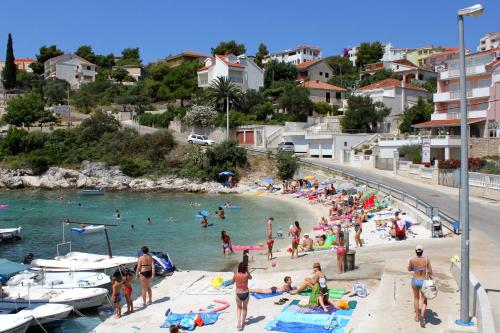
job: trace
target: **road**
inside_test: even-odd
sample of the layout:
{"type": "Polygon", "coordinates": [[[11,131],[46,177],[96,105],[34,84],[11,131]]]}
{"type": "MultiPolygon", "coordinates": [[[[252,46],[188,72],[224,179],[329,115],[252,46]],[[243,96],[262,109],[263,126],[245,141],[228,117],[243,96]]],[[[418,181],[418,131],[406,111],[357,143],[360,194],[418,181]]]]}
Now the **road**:
{"type": "MultiPolygon", "coordinates": [[[[470,226],[471,246],[470,261],[471,271],[478,279],[485,289],[492,306],[496,329],[500,333],[500,281],[498,277],[500,264],[500,204],[494,201],[470,197],[470,226]]],[[[458,189],[441,186],[432,186],[394,175],[391,171],[385,171],[374,169],[366,169],[342,165],[325,160],[304,158],[316,163],[350,173],[356,176],[371,179],[377,182],[386,184],[392,187],[406,192],[428,203],[455,218],[459,217],[459,203],[458,189]]],[[[459,243],[457,238],[456,247],[456,254],[459,255],[459,243]]]]}
{"type": "MultiPolygon", "coordinates": [[[[146,126],[140,126],[135,122],[132,120],[127,120],[125,121],[121,121],[121,125],[126,128],[131,128],[137,130],[141,135],[146,134],[151,134],[156,132],[160,130],[160,129],[150,127],[146,126]]],[[[188,136],[171,131],[172,136],[173,136],[175,141],[182,142],[186,142],[188,136]]]]}

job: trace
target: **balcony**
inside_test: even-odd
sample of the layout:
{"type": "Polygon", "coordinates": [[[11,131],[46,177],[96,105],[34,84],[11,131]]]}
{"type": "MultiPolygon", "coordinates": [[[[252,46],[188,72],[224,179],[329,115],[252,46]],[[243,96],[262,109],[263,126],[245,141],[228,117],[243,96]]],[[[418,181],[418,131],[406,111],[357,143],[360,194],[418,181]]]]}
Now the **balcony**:
{"type": "MultiPolygon", "coordinates": [[[[433,113],[431,116],[431,120],[447,120],[460,119],[460,112],[450,112],[448,113],[433,113]]],[[[468,114],[468,118],[486,118],[487,116],[487,110],[477,110],[475,111],[469,111],[468,114]]]]}
{"type": "MultiPolygon", "coordinates": [[[[433,99],[434,97],[434,102],[443,102],[459,100],[460,98],[460,91],[451,91],[447,92],[442,92],[434,94],[433,99]]],[[[477,98],[486,98],[490,96],[490,87],[482,87],[480,88],[476,88],[466,91],[466,95],[468,99],[477,98]]]]}
{"type": "MultiPolygon", "coordinates": [[[[460,73],[459,69],[450,69],[448,70],[444,70],[440,72],[439,80],[448,80],[454,78],[460,77],[460,73]]],[[[486,73],[486,69],[485,65],[477,65],[473,66],[470,66],[466,68],[466,75],[468,76],[479,75],[485,73],[486,73]]]]}
{"type": "MultiPolygon", "coordinates": [[[[382,135],[379,139],[378,144],[380,148],[396,148],[411,145],[422,145],[422,136],[388,136],[382,137],[382,135]]],[[[431,147],[435,148],[440,147],[451,146],[458,147],[461,145],[460,136],[448,135],[431,136],[431,147]]]]}

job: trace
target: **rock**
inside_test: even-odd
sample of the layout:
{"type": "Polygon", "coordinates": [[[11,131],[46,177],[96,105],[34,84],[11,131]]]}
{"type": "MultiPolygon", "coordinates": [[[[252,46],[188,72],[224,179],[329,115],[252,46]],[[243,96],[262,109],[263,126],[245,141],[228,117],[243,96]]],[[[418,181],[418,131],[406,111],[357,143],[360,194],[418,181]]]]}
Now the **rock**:
{"type": "Polygon", "coordinates": [[[41,181],[40,177],[38,176],[23,176],[21,177],[24,188],[25,187],[33,187],[37,188],[40,187],[41,181]]]}

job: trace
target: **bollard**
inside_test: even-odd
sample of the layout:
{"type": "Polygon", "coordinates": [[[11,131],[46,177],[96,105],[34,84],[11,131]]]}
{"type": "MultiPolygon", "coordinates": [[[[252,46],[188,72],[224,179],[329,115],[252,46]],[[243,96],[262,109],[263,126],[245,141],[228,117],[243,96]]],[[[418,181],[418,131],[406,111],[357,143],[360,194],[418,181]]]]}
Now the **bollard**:
{"type": "Polygon", "coordinates": [[[355,269],[355,255],[356,251],[354,250],[350,250],[346,252],[345,257],[345,271],[351,271],[355,269]]]}

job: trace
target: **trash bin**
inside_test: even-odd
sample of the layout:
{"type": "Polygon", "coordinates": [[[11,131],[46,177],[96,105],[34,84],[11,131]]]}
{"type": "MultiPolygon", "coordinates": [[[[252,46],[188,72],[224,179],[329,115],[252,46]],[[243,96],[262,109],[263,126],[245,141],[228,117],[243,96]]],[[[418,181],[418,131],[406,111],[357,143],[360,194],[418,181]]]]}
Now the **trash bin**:
{"type": "Polygon", "coordinates": [[[345,256],[345,271],[350,271],[355,269],[355,255],[356,251],[354,250],[348,250],[345,256]]]}

